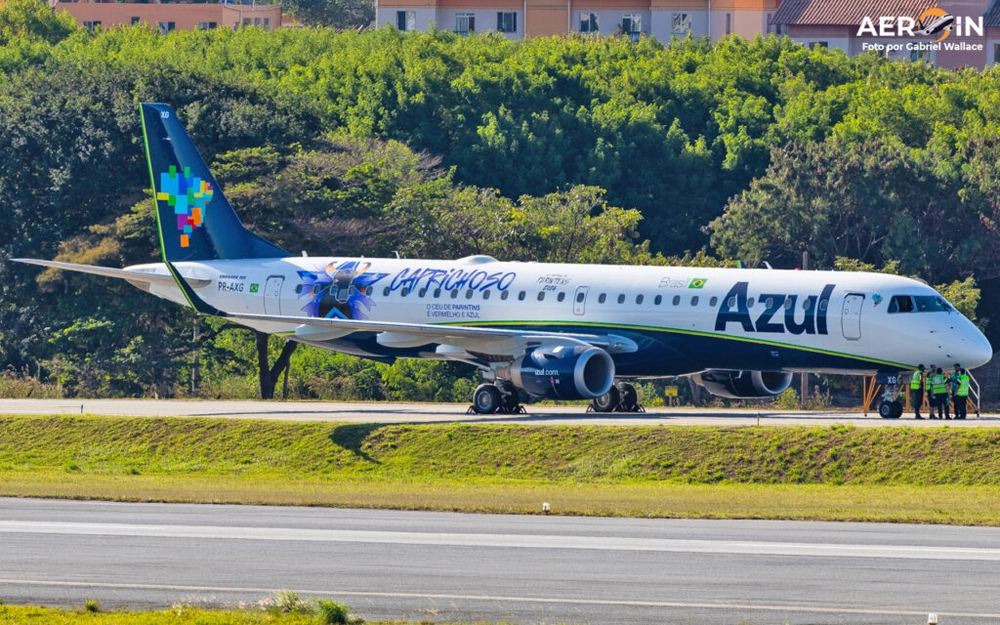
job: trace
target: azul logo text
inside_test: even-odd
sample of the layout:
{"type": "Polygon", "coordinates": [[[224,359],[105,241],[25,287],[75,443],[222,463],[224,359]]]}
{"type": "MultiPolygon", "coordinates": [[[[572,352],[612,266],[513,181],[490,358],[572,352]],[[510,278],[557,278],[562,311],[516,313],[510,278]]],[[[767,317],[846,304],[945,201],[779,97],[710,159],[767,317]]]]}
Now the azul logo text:
{"type": "Polygon", "coordinates": [[[835,287],[832,283],[825,285],[820,294],[805,297],[801,305],[797,305],[799,296],[794,294],[770,293],[761,293],[758,298],[758,307],[764,307],[754,320],[750,313],[748,299],[748,282],[738,282],[730,290],[724,299],[717,315],[715,326],[715,331],[726,332],[728,323],[737,323],[741,325],[744,332],[768,333],[815,334],[828,335],[827,320],[829,301],[835,287]]]}

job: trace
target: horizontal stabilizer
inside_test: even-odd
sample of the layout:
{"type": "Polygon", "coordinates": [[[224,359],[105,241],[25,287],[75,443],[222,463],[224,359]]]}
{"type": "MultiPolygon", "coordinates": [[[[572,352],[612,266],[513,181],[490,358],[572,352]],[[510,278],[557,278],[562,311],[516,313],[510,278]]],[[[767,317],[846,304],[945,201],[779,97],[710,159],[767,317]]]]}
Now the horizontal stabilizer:
{"type": "MultiPolygon", "coordinates": [[[[175,286],[175,279],[168,273],[155,273],[151,271],[131,269],[121,269],[99,266],[33,259],[9,259],[16,262],[90,274],[127,280],[132,283],[159,284],[166,286],[175,286]]],[[[211,282],[207,280],[184,276],[188,283],[196,287],[205,286],[211,282]]]]}

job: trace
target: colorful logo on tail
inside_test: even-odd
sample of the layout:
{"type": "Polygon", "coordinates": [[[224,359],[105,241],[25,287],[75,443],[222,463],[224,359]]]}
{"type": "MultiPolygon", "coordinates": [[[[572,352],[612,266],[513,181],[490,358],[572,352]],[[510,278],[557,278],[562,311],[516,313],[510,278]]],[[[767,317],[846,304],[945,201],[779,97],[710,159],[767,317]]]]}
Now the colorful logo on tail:
{"type": "Polygon", "coordinates": [[[190,168],[185,167],[182,175],[178,175],[177,166],[170,166],[169,172],[161,172],[159,190],[157,200],[165,200],[172,207],[177,218],[177,227],[180,234],[180,247],[185,248],[190,247],[190,237],[194,230],[202,226],[204,222],[205,212],[212,199],[214,192],[211,185],[197,176],[191,176],[190,168]]]}

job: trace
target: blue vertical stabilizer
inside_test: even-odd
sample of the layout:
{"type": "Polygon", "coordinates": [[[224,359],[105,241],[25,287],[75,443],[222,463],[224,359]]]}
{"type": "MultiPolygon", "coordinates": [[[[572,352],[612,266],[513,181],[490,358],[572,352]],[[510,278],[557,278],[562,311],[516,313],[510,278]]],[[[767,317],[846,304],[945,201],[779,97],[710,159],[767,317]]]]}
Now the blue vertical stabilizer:
{"type": "Polygon", "coordinates": [[[162,254],[166,262],[260,258],[280,258],[290,256],[287,252],[246,229],[241,222],[171,107],[164,104],[145,103],[140,106],[147,158],[150,169],[162,254]]]}

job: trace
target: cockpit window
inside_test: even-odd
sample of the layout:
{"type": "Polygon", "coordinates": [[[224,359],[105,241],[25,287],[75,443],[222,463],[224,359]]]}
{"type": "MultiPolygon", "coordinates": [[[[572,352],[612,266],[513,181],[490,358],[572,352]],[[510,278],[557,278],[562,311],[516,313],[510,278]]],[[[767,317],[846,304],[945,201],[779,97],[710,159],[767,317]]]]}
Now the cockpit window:
{"type": "Polygon", "coordinates": [[[889,313],[909,312],[913,312],[914,308],[913,299],[909,296],[902,295],[892,296],[888,309],[889,313]]]}
{"type": "Polygon", "coordinates": [[[949,312],[954,309],[943,298],[936,296],[918,296],[898,295],[892,297],[888,309],[888,313],[931,312],[949,312]]]}
{"type": "Polygon", "coordinates": [[[916,312],[949,312],[953,310],[951,306],[942,298],[935,296],[915,296],[916,312]]]}

